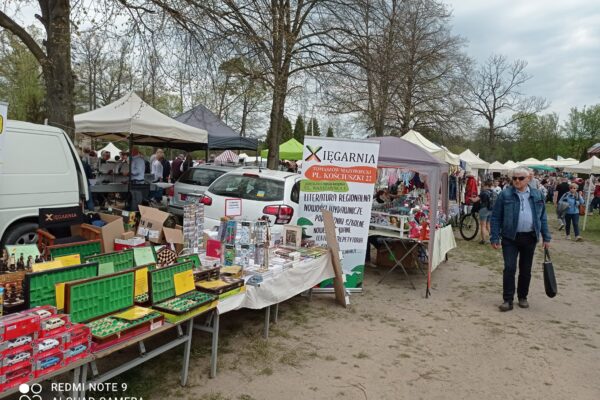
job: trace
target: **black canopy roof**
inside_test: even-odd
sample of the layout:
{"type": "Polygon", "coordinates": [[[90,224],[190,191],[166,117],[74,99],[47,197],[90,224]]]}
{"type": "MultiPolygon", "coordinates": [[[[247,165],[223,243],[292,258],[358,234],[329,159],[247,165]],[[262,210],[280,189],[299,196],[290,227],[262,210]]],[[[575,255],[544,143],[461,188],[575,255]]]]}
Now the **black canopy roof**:
{"type": "Polygon", "coordinates": [[[223,149],[256,150],[259,142],[254,138],[242,137],[230,127],[217,117],[216,115],[203,105],[199,105],[173,118],[178,121],[194,127],[203,129],[208,132],[208,149],[223,149]]]}

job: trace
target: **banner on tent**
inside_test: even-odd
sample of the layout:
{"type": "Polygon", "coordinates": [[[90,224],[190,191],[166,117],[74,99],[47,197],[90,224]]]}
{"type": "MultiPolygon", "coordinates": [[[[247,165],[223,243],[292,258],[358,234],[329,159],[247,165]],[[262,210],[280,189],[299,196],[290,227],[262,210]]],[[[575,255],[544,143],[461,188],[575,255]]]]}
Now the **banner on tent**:
{"type": "MultiPolygon", "coordinates": [[[[321,212],[323,208],[332,212],[338,230],[337,235],[340,248],[343,256],[342,263],[343,270],[346,275],[346,287],[351,288],[362,287],[364,272],[364,263],[367,245],[374,186],[377,179],[377,166],[380,142],[372,141],[346,140],[316,137],[305,137],[304,144],[300,201],[300,209],[298,223],[317,245],[326,245],[326,240],[321,212]]],[[[331,284],[326,281],[324,285],[331,284]]]]}

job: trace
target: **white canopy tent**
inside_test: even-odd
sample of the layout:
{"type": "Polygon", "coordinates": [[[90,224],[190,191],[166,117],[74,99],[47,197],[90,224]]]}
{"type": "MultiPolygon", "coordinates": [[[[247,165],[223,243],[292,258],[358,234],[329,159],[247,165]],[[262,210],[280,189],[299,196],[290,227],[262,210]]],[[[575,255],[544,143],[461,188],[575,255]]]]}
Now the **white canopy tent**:
{"type": "Polygon", "coordinates": [[[488,169],[490,165],[489,163],[483,160],[476,155],[469,149],[466,150],[459,154],[460,160],[464,161],[467,165],[467,170],[472,169],[488,169]]]}
{"type": "Polygon", "coordinates": [[[437,159],[448,164],[453,165],[460,165],[460,160],[459,156],[451,152],[447,149],[437,145],[426,138],[418,132],[413,130],[411,130],[401,137],[401,138],[418,146],[422,148],[432,155],[437,159]]]}
{"type": "Polygon", "coordinates": [[[524,166],[529,166],[540,165],[542,164],[541,161],[540,161],[535,158],[528,158],[528,159],[518,162],[519,165],[524,166]]]}
{"type": "Polygon", "coordinates": [[[121,98],[101,108],[81,114],[75,115],[75,132],[98,138],[113,140],[123,140],[131,137],[136,144],[158,146],[191,150],[205,148],[208,140],[208,136],[206,131],[177,121],[161,113],[143,101],[136,93],[132,91],[121,98]]]}
{"type": "Polygon", "coordinates": [[[542,160],[540,165],[548,166],[553,167],[554,167],[557,162],[557,161],[551,158],[547,158],[543,160],[542,160]]]}
{"type": "Polygon", "coordinates": [[[491,172],[503,172],[508,170],[508,168],[503,164],[497,161],[495,161],[489,165],[488,170],[491,172]]]}
{"type": "Polygon", "coordinates": [[[589,211],[589,205],[591,200],[591,196],[593,184],[593,175],[600,175],[600,160],[597,156],[592,156],[591,158],[583,162],[576,165],[564,167],[564,171],[569,172],[589,174],[588,193],[587,192],[586,210],[584,218],[583,228],[584,232],[586,228],[587,219],[589,211]]]}
{"type": "Polygon", "coordinates": [[[518,167],[520,165],[511,160],[509,160],[503,165],[505,166],[507,170],[511,170],[518,167]]]}
{"type": "Polygon", "coordinates": [[[115,160],[115,156],[119,156],[121,150],[117,147],[111,142],[109,142],[106,146],[101,149],[97,150],[98,158],[100,158],[102,153],[106,151],[110,152],[110,160],[114,161],[115,160]]]}
{"type": "Polygon", "coordinates": [[[575,166],[579,164],[579,160],[572,158],[563,158],[561,159],[557,159],[557,160],[553,166],[552,164],[553,167],[562,168],[568,167],[571,166],[575,166]]]}

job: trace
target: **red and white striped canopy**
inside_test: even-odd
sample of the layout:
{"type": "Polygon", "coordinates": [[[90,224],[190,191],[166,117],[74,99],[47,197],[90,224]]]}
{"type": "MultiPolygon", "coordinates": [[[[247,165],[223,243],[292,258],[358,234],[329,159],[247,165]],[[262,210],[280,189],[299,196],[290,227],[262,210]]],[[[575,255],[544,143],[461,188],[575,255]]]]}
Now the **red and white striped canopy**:
{"type": "Polygon", "coordinates": [[[218,164],[231,163],[237,163],[239,162],[239,158],[237,154],[230,150],[225,150],[225,151],[215,158],[214,162],[218,164]]]}

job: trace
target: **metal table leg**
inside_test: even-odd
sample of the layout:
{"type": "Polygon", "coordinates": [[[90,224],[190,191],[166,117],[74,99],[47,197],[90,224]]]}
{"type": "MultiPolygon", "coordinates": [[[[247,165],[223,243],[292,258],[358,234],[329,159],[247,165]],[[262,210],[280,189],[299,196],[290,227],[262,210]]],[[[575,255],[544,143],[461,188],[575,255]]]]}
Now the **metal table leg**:
{"type": "Polygon", "coordinates": [[[181,385],[186,387],[187,383],[189,366],[191,353],[191,348],[193,333],[193,329],[194,325],[193,322],[193,318],[188,322],[187,333],[187,340],[184,345],[183,364],[181,374],[181,385]]]}
{"type": "Polygon", "coordinates": [[[212,340],[211,357],[211,361],[210,378],[216,378],[217,368],[218,346],[220,316],[218,310],[215,310],[212,320],[212,340]]]}
{"type": "Polygon", "coordinates": [[[263,337],[268,340],[269,334],[270,314],[270,306],[266,306],[268,307],[265,307],[265,316],[263,333],[263,337]]]}
{"type": "Polygon", "coordinates": [[[380,284],[396,267],[400,266],[406,276],[411,284],[412,288],[416,290],[416,288],[413,282],[402,263],[417,247],[420,244],[417,242],[402,256],[400,260],[397,260],[394,254],[387,241],[383,239],[383,243],[389,253],[395,261],[395,265],[389,270],[384,274],[377,284],[380,284]]]}
{"type": "Polygon", "coordinates": [[[274,307],[274,314],[273,323],[276,324],[277,324],[278,320],[278,315],[279,303],[276,303],[274,307]]]}

